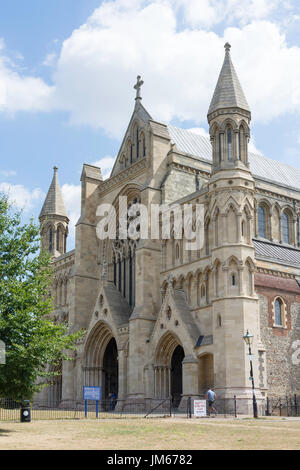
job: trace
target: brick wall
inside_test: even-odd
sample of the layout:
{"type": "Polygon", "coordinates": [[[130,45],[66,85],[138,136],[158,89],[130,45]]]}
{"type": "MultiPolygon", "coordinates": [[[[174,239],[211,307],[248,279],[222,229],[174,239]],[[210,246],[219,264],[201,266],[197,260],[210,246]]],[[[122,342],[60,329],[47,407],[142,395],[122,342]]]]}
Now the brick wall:
{"type": "Polygon", "coordinates": [[[300,391],[300,365],[293,363],[293,354],[295,351],[295,341],[300,340],[300,288],[296,280],[278,277],[267,274],[256,273],[255,278],[255,288],[259,296],[260,312],[261,339],[266,349],[267,393],[269,397],[283,397],[287,394],[295,393],[300,391]],[[274,300],[279,296],[283,300],[285,313],[284,325],[282,327],[274,326],[274,300]]]}

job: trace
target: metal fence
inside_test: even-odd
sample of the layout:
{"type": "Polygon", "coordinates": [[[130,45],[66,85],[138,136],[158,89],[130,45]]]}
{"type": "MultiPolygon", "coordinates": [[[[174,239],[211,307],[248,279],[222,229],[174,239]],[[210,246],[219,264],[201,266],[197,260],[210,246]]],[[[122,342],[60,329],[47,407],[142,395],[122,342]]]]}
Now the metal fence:
{"type": "Polygon", "coordinates": [[[271,398],[267,397],[265,407],[265,416],[277,416],[296,417],[300,417],[300,398],[297,394],[293,394],[288,396],[276,398],[271,398]]]}
{"type": "MultiPolygon", "coordinates": [[[[52,402],[33,401],[31,404],[31,420],[42,420],[75,419],[93,419],[97,418],[101,419],[118,418],[150,418],[175,417],[192,418],[194,415],[194,398],[189,398],[181,402],[179,406],[175,406],[171,399],[153,400],[136,400],[132,401],[118,400],[113,401],[109,400],[101,401],[98,405],[93,401],[88,401],[86,407],[83,401],[79,402],[71,401],[65,402],[58,405],[57,402],[52,402]]],[[[300,403],[299,396],[293,395],[288,397],[272,399],[267,398],[264,402],[258,404],[258,416],[300,416],[300,403]]],[[[247,408],[245,408],[245,398],[234,397],[231,399],[216,399],[213,406],[217,413],[209,409],[208,403],[206,404],[207,414],[214,417],[227,418],[232,418],[249,415],[249,403],[247,408]]],[[[19,421],[20,417],[21,403],[7,398],[0,398],[0,421],[19,421]]],[[[197,399],[204,399],[204,397],[197,397],[197,399]]]]}

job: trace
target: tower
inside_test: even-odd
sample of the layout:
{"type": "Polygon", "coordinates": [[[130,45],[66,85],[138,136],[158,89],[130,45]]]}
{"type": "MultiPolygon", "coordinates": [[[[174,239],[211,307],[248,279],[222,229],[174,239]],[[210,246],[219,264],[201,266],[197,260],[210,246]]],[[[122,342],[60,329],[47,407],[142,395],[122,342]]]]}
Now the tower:
{"type": "Polygon", "coordinates": [[[69,220],[58,181],[57,173],[58,168],[54,166],[54,175],[39,217],[41,238],[41,248],[50,252],[55,258],[67,252],[66,251],[66,246],[68,231],[68,226],[69,220]]]}
{"type": "Polygon", "coordinates": [[[213,154],[212,174],[208,184],[207,218],[209,218],[209,248],[212,259],[213,298],[212,303],[213,325],[213,336],[216,349],[214,359],[215,387],[219,396],[230,399],[235,395],[244,400],[245,412],[250,412],[252,397],[249,366],[249,358],[242,338],[248,328],[254,336],[254,377],[258,386],[258,350],[263,349],[260,342],[259,313],[258,298],[254,289],[255,252],[252,240],[254,233],[254,181],[248,162],[248,145],[250,134],[249,126],[251,118],[251,112],[231,60],[230,51],[231,45],[225,43],[225,58],[208,112],[208,118],[213,154]]]}

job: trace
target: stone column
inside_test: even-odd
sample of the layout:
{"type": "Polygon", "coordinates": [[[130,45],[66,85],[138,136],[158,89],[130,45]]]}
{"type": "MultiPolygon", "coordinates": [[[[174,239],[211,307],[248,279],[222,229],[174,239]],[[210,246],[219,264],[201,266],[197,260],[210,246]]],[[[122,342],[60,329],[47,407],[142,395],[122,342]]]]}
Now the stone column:
{"type": "Polygon", "coordinates": [[[242,213],[237,213],[237,243],[242,243],[242,236],[241,225],[241,221],[242,213]]]}
{"type": "Polygon", "coordinates": [[[221,133],[220,131],[221,147],[221,162],[224,161],[225,152],[224,145],[224,134],[223,132],[221,133]]]}
{"type": "Polygon", "coordinates": [[[127,396],[127,351],[124,349],[118,350],[118,400],[125,400],[127,396]]]}
{"type": "Polygon", "coordinates": [[[223,213],[221,214],[222,220],[222,228],[220,236],[219,245],[220,245],[227,242],[227,223],[226,225],[227,218],[227,214],[223,213]]]}
{"type": "Polygon", "coordinates": [[[196,398],[199,396],[198,383],[198,359],[191,355],[187,355],[184,359],[182,363],[182,383],[183,387],[182,392],[182,398],[180,404],[180,409],[186,409],[188,397],[196,398]]]}
{"type": "Polygon", "coordinates": [[[294,238],[293,243],[296,248],[298,246],[297,241],[297,217],[294,217],[293,220],[293,240],[294,238]]]}
{"type": "Polygon", "coordinates": [[[244,295],[244,266],[238,266],[239,278],[239,295],[242,296],[244,295]]]}

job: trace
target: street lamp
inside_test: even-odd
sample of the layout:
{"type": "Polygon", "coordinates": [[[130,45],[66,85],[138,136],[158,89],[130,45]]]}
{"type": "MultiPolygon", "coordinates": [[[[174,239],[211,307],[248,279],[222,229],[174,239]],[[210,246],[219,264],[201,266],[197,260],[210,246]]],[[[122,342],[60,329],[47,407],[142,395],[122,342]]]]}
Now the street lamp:
{"type": "Polygon", "coordinates": [[[256,400],[254,382],[253,372],[252,359],[251,345],[253,341],[254,336],[253,335],[249,333],[248,328],[246,334],[243,338],[246,344],[249,348],[250,369],[250,379],[252,382],[253,405],[253,414],[254,418],[258,418],[257,404],[256,400]]]}

